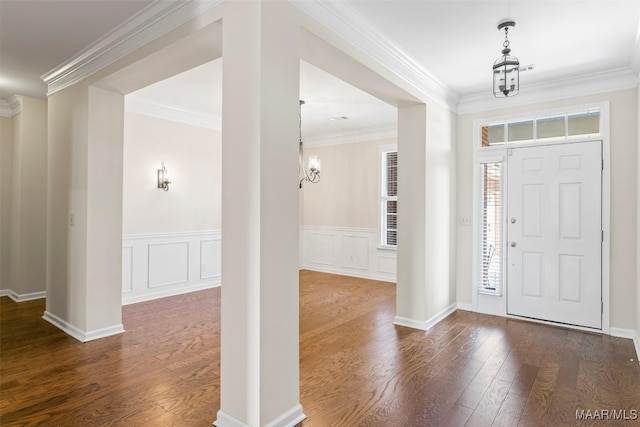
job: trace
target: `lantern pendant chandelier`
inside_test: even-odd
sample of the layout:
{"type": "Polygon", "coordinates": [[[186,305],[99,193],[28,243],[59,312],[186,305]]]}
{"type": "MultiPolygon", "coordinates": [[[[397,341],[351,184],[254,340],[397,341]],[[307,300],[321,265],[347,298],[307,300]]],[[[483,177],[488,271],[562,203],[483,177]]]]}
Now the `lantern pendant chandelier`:
{"type": "Polygon", "coordinates": [[[505,29],[505,40],[503,44],[502,56],[496,60],[493,66],[493,93],[496,98],[513,96],[519,94],[519,62],[517,57],[510,55],[511,49],[509,48],[508,31],[510,27],[515,27],[515,21],[507,19],[502,21],[498,25],[498,30],[505,29]]]}
{"type": "Polygon", "coordinates": [[[302,106],[306,102],[303,100],[299,100],[299,176],[303,175],[299,182],[299,188],[301,189],[304,181],[315,183],[319,182],[320,178],[320,172],[321,164],[319,159],[315,155],[309,157],[308,170],[305,168],[303,160],[303,142],[301,130],[301,123],[302,119],[301,112],[302,106]]]}

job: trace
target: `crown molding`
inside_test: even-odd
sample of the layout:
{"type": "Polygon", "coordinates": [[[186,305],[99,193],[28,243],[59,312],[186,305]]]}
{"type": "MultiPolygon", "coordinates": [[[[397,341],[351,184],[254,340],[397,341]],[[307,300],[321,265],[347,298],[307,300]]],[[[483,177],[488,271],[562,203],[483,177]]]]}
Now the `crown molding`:
{"type": "Polygon", "coordinates": [[[22,112],[23,97],[19,95],[13,95],[8,101],[0,100],[0,117],[10,118],[22,112]]]}
{"type": "Polygon", "coordinates": [[[521,87],[518,95],[512,98],[495,98],[491,91],[462,97],[457,109],[458,115],[515,107],[550,101],[591,95],[633,88],[638,85],[638,80],[633,70],[628,67],[609,71],[556,80],[551,82],[539,83],[521,87]]]}
{"type": "Polygon", "coordinates": [[[9,100],[9,105],[12,111],[12,115],[14,116],[22,112],[23,100],[23,96],[19,95],[13,95],[9,100]]]}
{"type": "Polygon", "coordinates": [[[130,95],[125,98],[125,112],[134,113],[165,120],[168,120],[185,124],[212,129],[220,130],[222,125],[221,117],[209,114],[192,111],[178,106],[161,103],[141,97],[130,95]]]}
{"type": "MultiPolygon", "coordinates": [[[[222,120],[220,116],[198,112],[174,105],[170,105],[147,99],[139,96],[130,95],[125,98],[125,112],[138,114],[165,120],[212,129],[220,130],[222,126],[222,120]]],[[[367,141],[387,139],[395,139],[397,136],[397,127],[384,127],[382,128],[370,128],[354,131],[334,133],[332,134],[305,138],[304,144],[308,147],[347,144],[367,141]]]]}
{"type": "Polygon", "coordinates": [[[156,1],[108,33],[64,63],[40,77],[48,86],[47,96],[51,95],[84,79],[136,50],[141,47],[225,1],[225,0],[177,0],[173,1],[156,1]]]}
{"type": "Polygon", "coordinates": [[[344,2],[328,0],[290,0],[295,6],[364,53],[371,57],[416,90],[455,112],[460,97],[434,76],[431,72],[420,65],[388,38],[366,18],[351,6],[344,2]]]}
{"type": "Polygon", "coordinates": [[[10,107],[8,102],[4,100],[0,100],[0,117],[8,118],[12,117],[12,112],[11,107],[10,107]]]}
{"type": "Polygon", "coordinates": [[[636,37],[635,47],[632,53],[631,60],[631,67],[635,74],[637,80],[640,85],[640,18],[639,16],[638,27],[638,31],[636,37]]]}
{"type": "Polygon", "coordinates": [[[337,145],[386,139],[397,139],[397,127],[374,128],[369,128],[355,131],[335,133],[331,134],[314,137],[309,137],[304,139],[304,145],[307,147],[337,145]]]}

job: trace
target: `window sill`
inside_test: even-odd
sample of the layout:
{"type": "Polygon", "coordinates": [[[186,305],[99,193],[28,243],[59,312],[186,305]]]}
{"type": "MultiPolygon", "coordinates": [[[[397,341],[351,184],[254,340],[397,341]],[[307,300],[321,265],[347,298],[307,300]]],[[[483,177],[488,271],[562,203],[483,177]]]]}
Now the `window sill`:
{"type": "Polygon", "coordinates": [[[396,252],[397,250],[397,246],[392,246],[380,245],[376,247],[378,248],[376,249],[380,250],[391,251],[396,252]]]}
{"type": "Polygon", "coordinates": [[[485,295],[489,296],[502,297],[502,292],[498,290],[494,291],[495,290],[478,290],[478,294],[485,295]]]}

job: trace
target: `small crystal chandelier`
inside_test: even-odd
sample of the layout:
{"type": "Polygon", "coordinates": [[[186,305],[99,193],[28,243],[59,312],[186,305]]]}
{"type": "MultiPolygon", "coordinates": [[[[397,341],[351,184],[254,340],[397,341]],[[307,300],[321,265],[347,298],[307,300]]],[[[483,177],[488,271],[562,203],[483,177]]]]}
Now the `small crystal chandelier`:
{"type": "Polygon", "coordinates": [[[307,181],[311,183],[317,183],[320,179],[320,175],[321,161],[314,155],[309,157],[308,166],[308,171],[305,167],[303,161],[303,143],[301,129],[301,122],[302,120],[301,109],[305,102],[304,100],[299,100],[299,176],[302,175],[299,184],[300,189],[304,181],[307,181]]]}
{"type": "Polygon", "coordinates": [[[500,22],[498,26],[498,30],[505,29],[505,40],[503,44],[502,56],[496,60],[493,66],[493,92],[495,97],[507,97],[519,94],[519,62],[517,57],[510,55],[511,50],[509,47],[508,33],[509,27],[515,27],[515,21],[507,19],[500,22]]]}

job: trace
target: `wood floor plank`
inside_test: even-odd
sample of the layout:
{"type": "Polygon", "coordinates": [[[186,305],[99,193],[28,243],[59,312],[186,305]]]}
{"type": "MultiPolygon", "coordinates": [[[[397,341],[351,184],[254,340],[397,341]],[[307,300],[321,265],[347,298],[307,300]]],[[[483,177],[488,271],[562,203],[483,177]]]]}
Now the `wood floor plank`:
{"type": "MultiPolygon", "coordinates": [[[[378,427],[473,426],[584,425],[575,420],[575,409],[640,409],[640,368],[632,341],[602,335],[458,310],[426,332],[393,325],[395,314],[395,284],[307,271],[300,271],[300,400],[307,417],[298,427],[378,427]]],[[[82,344],[42,320],[44,300],[16,303],[5,297],[0,298],[0,426],[48,426],[71,427],[104,426],[205,427],[215,420],[220,400],[220,288],[124,306],[122,319],[127,333],[82,344]]]]}
{"type": "Polygon", "coordinates": [[[491,425],[497,427],[509,427],[518,425],[525,407],[527,401],[527,397],[521,394],[508,392],[503,401],[491,425]]]}
{"type": "Polygon", "coordinates": [[[558,364],[549,362],[540,367],[538,374],[531,390],[525,409],[521,418],[520,425],[527,426],[541,426],[549,424],[549,409],[552,395],[554,391],[560,366],[558,364]]]}
{"type": "Polygon", "coordinates": [[[511,385],[511,381],[506,381],[496,378],[492,382],[485,392],[475,409],[472,415],[467,422],[466,425],[479,427],[492,425],[507,395],[511,385]]]}

